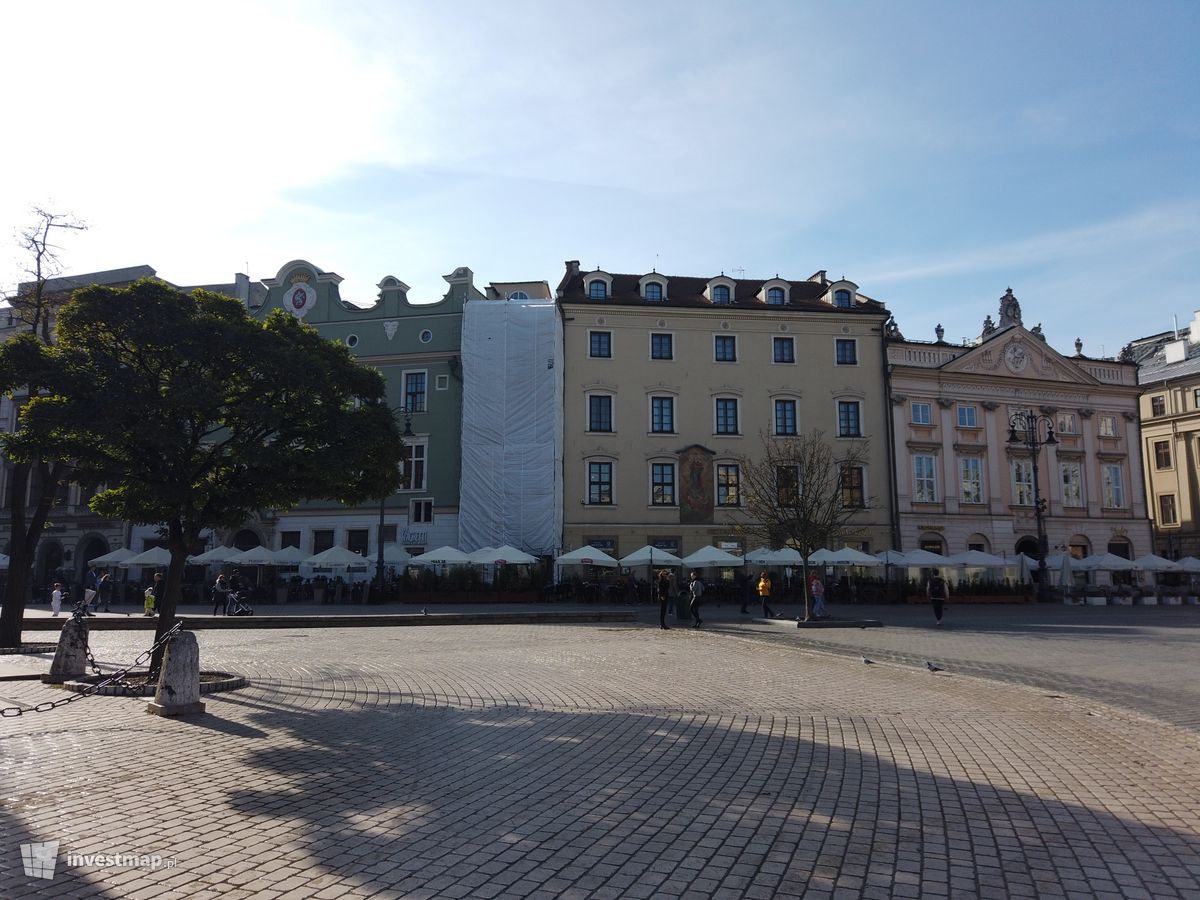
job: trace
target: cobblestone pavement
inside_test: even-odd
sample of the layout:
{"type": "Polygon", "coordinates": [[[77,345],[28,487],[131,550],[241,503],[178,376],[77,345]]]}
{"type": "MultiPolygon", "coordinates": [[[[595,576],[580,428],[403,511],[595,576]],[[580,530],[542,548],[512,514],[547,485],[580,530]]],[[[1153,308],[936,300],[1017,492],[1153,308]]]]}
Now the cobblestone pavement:
{"type": "MultiPolygon", "coordinates": [[[[1195,732],[1071,694],[970,677],[953,665],[939,675],[886,658],[866,666],[850,651],[853,640],[891,641],[901,627],[814,638],[787,626],[719,624],[738,615],[713,611],[713,631],[626,626],[522,626],[199,632],[203,665],[251,676],[249,689],[206,696],[207,714],[186,720],[145,715],[145,700],[95,697],[57,710],[0,721],[0,895],[7,897],[811,897],[1200,897],[1200,741],[1195,732]],[[57,875],[43,881],[23,875],[17,845],[31,841],[59,842],[57,875]],[[77,857],[99,853],[161,856],[158,868],[103,864],[77,857]]],[[[988,643],[960,632],[921,637],[914,619],[910,641],[889,652],[907,658],[958,645],[965,660],[988,643]]],[[[97,632],[91,642],[101,660],[131,659],[146,645],[145,633],[97,632]]],[[[61,694],[34,682],[0,682],[0,703],[34,703],[61,694]]]]}

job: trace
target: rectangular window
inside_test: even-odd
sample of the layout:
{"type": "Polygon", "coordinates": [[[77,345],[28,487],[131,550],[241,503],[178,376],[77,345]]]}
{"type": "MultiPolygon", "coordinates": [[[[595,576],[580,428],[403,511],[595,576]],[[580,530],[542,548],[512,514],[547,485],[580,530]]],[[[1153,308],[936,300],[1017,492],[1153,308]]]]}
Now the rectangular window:
{"type": "Polygon", "coordinates": [[[864,470],[862,466],[846,465],[841,465],[839,479],[841,494],[841,503],[843,508],[852,508],[859,509],[865,507],[864,479],[864,470]]]}
{"type": "Polygon", "coordinates": [[[1099,434],[1104,437],[1117,437],[1117,420],[1115,416],[1107,415],[1099,416],[1099,434]]]}
{"type": "Polygon", "coordinates": [[[1171,468],[1172,464],[1171,450],[1169,440],[1154,441],[1153,447],[1156,469],[1162,470],[1171,468]]]}
{"type": "Polygon", "coordinates": [[[959,458],[959,463],[961,494],[961,502],[978,504],[983,502],[982,477],[982,461],[979,457],[969,456],[959,458]]]}
{"type": "Polygon", "coordinates": [[[838,401],[837,405],[838,419],[838,437],[861,437],[860,408],[860,401],[838,401]]]}
{"type": "Polygon", "coordinates": [[[977,412],[977,408],[972,405],[959,405],[957,409],[958,427],[965,428],[973,428],[978,427],[977,412]]]}
{"type": "Polygon", "coordinates": [[[384,544],[394,544],[397,540],[397,525],[393,524],[385,524],[381,531],[380,542],[384,544]]]}
{"type": "Polygon", "coordinates": [[[924,402],[913,402],[911,405],[911,419],[913,424],[924,425],[930,425],[932,421],[931,410],[931,404],[924,402]]]}
{"type": "Polygon", "coordinates": [[[1151,398],[1151,415],[1157,417],[1162,416],[1166,414],[1165,403],[1165,395],[1159,395],[1151,398]]]}
{"type": "Polygon", "coordinates": [[[935,471],[936,459],[933,455],[914,455],[913,460],[913,493],[912,498],[914,502],[929,503],[937,502],[936,477],[935,471]]]}
{"type": "Polygon", "coordinates": [[[793,436],[797,434],[797,422],[796,401],[789,399],[778,399],[774,401],[775,415],[775,434],[780,435],[788,435],[793,436]]]}
{"type": "Polygon", "coordinates": [[[369,551],[369,529],[348,529],[346,548],[352,552],[357,553],[363,556],[367,556],[369,551]]]}
{"type": "Polygon", "coordinates": [[[431,524],[433,521],[433,499],[420,499],[414,500],[410,503],[409,519],[409,524],[431,524]]]}
{"type": "Polygon", "coordinates": [[[591,331],[589,337],[589,356],[593,358],[611,358],[611,332],[603,331],[591,331]]]}
{"type": "Polygon", "coordinates": [[[404,372],[404,405],[410,413],[426,412],[426,372],[404,372]]]}
{"type": "Polygon", "coordinates": [[[856,339],[836,339],[835,346],[835,359],[837,365],[857,365],[857,343],[856,339]]]}
{"type": "Polygon", "coordinates": [[[427,444],[410,442],[405,444],[402,450],[402,457],[401,490],[425,490],[426,474],[427,444]]]}
{"type": "Polygon", "coordinates": [[[1057,430],[1060,434],[1078,434],[1078,427],[1076,415],[1073,413],[1058,413],[1056,418],[1057,430]]]}
{"type": "Polygon", "coordinates": [[[1122,469],[1120,464],[1106,464],[1101,466],[1102,492],[1102,503],[1104,508],[1111,509],[1121,509],[1125,507],[1122,469]]]}
{"type": "Polygon", "coordinates": [[[776,478],[777,500],[778,505],[783,508],[793,508],[799,506],[800,496],[800,468],[796,465],[776,466],[776,478]]]}
{"type": "Polygon", "coordinates": [[[588,432],[609,432],[613,431],[612,422],[612,397],[608,395],[590,395],[588,399],[588,432]]]}
{"type": "Polygon", "coordinates": [[[661,333],[651,333],[651,358],[661,360],[669,360],[673,359],[673,335],[661,333]]]}
{"type": "Polygon", "coordinates": [[[1172,494],[1164,494],[1159,497],[1159,510],[1160,514],[1159,525],[1163,526],[1174,525],[1178,524],[1176,505],[1176,497],[1172,494]]]}
{"type": "Polygon", "coordinates": [[[723,507],[734,507],[740,505],[740,470],[737,464],[720,464],[716,466],[717,474],[717,505],[723,507]]]}
{"type": "Polygon", "coordinates": [[[1200,388],[1194,390],[1193,395],[1193,405],[1194,409],[1200,410],[1200,388]]]}
{"type": "Polygon", "coordinates": [[[714,357],[715,361],[723,361],[732,362],[736,361],[736,336],[730,335],[717,335],[714,340],[714,357]]]}
{"type": "Polygon", "coordinates": [[[790,337],[773,337],[773,361],[776,363],[785,363],[789,364],[795,362],[794,338],[790,337]]]}
{"type": "Polygon", "coordinates": [[[1013,504],[1021,506],[1033,506],[1034,499],[1033,492],[1033,468],[1030,460],[1013,460],[1012,466],[1013,476],[1013,504]]]}
{"type": "Polygon", "coordinates": [[[301,548],[301,531],[282,531],[280,534],[280,549],[291,547],[301,548]]]}
{"type": "Polygon", "coordinates": [[[609,462],[589,462],[588,467],[589,482],[588,489],[588,503],[592,505],[611,505],[613,501],[612,485],[613,477],[613,464],[609,462]]]}
{"type": "Polygon", "coordinates": [[[651,469],[652,506],[676,506],[675,487],[676,489],[675,468],[674,463],[653,463],[651,469]]]}
{"type": "Polygon", "coordinates": [[[717,398],[716,403],[716,434],[722,434],[735,435],[739,433],[738,428],[738,400],[733,398],[717,398]]]}
{"type": "Polygon", "coordinates": [[[447,390],[449,386],[449,375],[441,374],[435,377],[435,390],[442,391],[447,390]]]}
{"type": "Polygon", "coordinates": [[[674,433],[674,397],[651,397],[651,432],[656,433],[674,433]]]}
{"type": "Polygon", "coordinates": [[[1082,464],[1076,460],[1065,460],[1060,462],[1060,481],[1062,488],[1062,502],[1065,507],[1084,507],[1082,484],[1082,464]]]}
{"type": "Polygon", "coordinates": [[[320,553],[333,547],[334,545],[334,531],[331,529],[319,529],[313,531],[313,555],[320,553]]]}

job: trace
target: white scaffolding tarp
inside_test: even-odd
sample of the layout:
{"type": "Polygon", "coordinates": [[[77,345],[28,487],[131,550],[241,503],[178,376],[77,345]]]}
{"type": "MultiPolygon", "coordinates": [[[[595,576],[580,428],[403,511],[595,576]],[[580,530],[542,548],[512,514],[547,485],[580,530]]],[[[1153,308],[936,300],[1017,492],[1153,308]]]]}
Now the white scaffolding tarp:
{"type": "Polygon", "coordinates": [[[462,331],[463,388],[462,451],[459,522],[460,549],[469,552],[485,546],[510,545],[535,555],[555,552],[561,536],[562,406],[563,376],[561,323],[553,300],[472,300],[465,304],[462,331]]]}

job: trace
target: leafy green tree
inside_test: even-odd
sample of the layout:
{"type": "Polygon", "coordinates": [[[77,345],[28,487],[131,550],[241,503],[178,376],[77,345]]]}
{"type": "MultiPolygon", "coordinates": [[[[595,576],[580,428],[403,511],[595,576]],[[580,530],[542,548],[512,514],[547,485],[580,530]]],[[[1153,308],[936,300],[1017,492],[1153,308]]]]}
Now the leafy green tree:
{"type": "MultiPolygon", "coordinates": [[[[20,647],[23,612],[29,599],[34,555],[62,485],[69,479],[71,468],[67,462],[30,458],[18,461],[6,459],[0,469],[0,477],[8,477],[9,569],[3,609],[0,613],[0,647],[20,647]]],[[[51,344],[54,308],[66,299],[49,288],[50,279],[62,272],[58,247],[54,242],[57,232],[84,230],[86,226],[68,215],[35,208],[33,212],[34,221],[19,237],[20,246],[27,254],[26,272],[31,280],[21,284],[9,301],[14,319],[22,330],[20,342],[51,344]]],[[[26,347],[0,347],[0,390],[19,404],[41,389],[42,370],[37,364],[22,371],[12,364],[12,358],[29,358],[26,347]]]]}
{"type": "Polygon", "coordinates": [[[402,444],[379,372],[356,363],[345,347],[322,338],[314,329],[279,311],[262,322],[251,317],[237,300],[202,290],[187,294],[148,278],[122,290],[95,286],[78,292],[60,312],[55,346],[31,345],[30,369],[46,372],[46,390],[23,408],[21,432],[9,443],[14,456],[72,460],[79,482],[98,489],[89,506],[99,514],[164,527],[171,558],[157,632],[159,637],[174,623],[186,558],[206,527],[236,527],[258,511],[289,508],[303,499],[329,499],[352,504],[389,493],[397,486],[402,444]]]}
{"type": "Polygon", "coordinates": [[[743,491],[738,530],[749,539],[764,543],[775,550],[789,545],[801,553],[803,560],[801,564],[805,621],[811,617],[811,600],[808,582],[808,557],[818,549],[841,545],[843,532],[869,504],[870,498],[864,496],[862,472],[867,460],[868,445],[865,440],[839,441],[836,450],[819,429],[791,437],[761,435],[762,453],[740,459],[743,491]]]}

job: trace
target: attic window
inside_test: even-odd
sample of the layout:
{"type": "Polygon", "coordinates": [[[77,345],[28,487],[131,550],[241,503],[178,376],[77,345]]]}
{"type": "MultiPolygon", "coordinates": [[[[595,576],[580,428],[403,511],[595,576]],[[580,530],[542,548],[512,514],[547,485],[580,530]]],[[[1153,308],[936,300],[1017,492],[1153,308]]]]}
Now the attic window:
{"type": "Polygon", "coordinates": [[[783,305],[785,301],[785,298],[783,289],[779,287],[771,287],[767,293],[767,303],[770,305],[783,305]]]}
{"type": "Polygon", "coordinates": [[[652,281],[645,284],[644,291],[644,299],[652,301],[661,301],[663,292],[662,283],[652,281]]]}
{"type": "Polygon", "coordinates": [[[726,285],[718,285],[713,287],[712,292],[712,302],[715,304],[730,304],[730,288],[726,285]]]}
{"type": "Polygon", "coordinates": [[[518,290],[511,293],[508,298],[510,300],[518,300],[516,301],[528,300],[529,296],[526,292],[518,290]]]}
{"type": "Polygon", "coordinates": [[[840,289],[834,292],[834,306],[841,308],[850,308],[852,304],[850,291],[844,289],[840,289]]]}
{"type": "Polygon", "coordinates": [[[589,299],[598,300],[606,299],[607,295],[607,286],[603,280],[597,279],[590,282],[588,286],[588,293],[589,299]]]}

